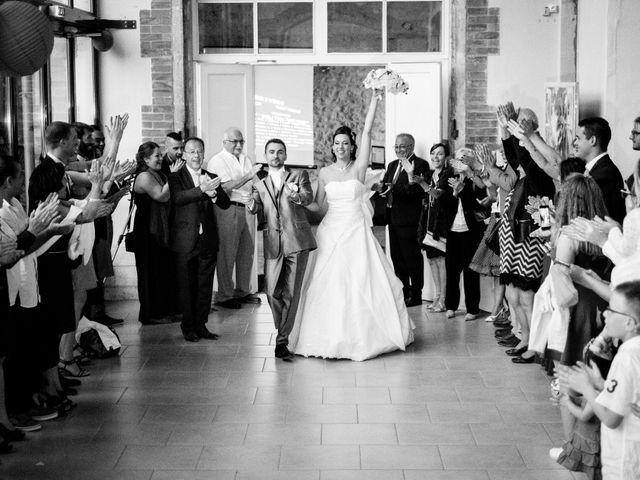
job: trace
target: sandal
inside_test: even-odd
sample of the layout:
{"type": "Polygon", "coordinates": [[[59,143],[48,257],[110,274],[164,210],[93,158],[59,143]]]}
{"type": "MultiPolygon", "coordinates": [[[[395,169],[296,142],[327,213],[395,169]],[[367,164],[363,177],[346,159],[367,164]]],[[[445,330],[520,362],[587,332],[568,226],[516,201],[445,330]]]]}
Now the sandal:
{"type": "Polygon", "coordinates": [[[78,378],[83,377],[89,376],[91,372],[84,370],[80,364],[74,359],[68,360],[60,359],[58,366],[58,370],[61,375],[65,376],[78,378]],[[76,369],[73,368],[75,365],[76,369]]]}

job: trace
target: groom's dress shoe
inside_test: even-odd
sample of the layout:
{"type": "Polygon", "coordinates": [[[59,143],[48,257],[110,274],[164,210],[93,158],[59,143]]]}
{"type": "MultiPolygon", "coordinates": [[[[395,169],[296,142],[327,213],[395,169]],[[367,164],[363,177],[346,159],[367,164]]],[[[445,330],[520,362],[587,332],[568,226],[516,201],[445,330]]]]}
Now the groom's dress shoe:
{"type": "Polygon", "coordinates": [[[195,332],[185,331],[183,334],[184,339],[189,342],[197,342],[201,339],[200,338],[195,332]]]}
{"type": "Polygon", "coordinates": [[[422,305],[422,301],[420,298],[414,297],[410,297],[406,299],[405,298],[405,303],[406,307],[411,307],[415,306],[422,305]]]}
{"type": "Polygon", "coordinates": [[[211,332],[204,326],[203,326],[196,330],[196,334],[201,338],[212,340],[216,340],[218,337],[218,335],[211,332]]]}
{"type": "Polygon", "coordinates": [[[275,357],[281,359],[285,361],[291,361],[293,358],[293,354],[288,350],[286,345],[277,345],[275,349],[275,357]]]}

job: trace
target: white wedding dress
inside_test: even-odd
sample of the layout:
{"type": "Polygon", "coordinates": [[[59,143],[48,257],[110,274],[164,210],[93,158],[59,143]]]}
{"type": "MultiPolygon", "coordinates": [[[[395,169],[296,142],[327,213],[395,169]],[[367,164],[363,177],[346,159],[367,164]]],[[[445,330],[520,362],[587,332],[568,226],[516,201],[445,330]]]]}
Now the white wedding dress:
{"type": "Polygon", "coordinates": [[[392,266],[372,232],[370,192],[360,181],[353,179],[341,182],[333,181],[328,183],[325,188],[329,208],[317,231],[317,249],[311,252],[301,293],[301,297],[294,326],[289,338],[289,349],[298,355],[330,358],[343,358],[361,361],[398,349],[402,350],[413,341],[414,324],[409,317],[404,302],[402,284],[395,275],[392,266]]]}

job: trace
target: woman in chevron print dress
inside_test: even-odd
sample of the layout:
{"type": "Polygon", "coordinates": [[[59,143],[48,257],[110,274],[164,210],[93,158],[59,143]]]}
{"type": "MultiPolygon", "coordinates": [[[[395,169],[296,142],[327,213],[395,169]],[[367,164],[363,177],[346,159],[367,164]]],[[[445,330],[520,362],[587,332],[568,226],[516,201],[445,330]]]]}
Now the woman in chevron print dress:
{"type": "MultiPolygon", "coordinates": [[[[514,363],[533,363],[535,355],[533,351],[528,351],[529,334],[534,295],[540,284],[543,271],[543,259],[548,250],[548,244],[541,239],[530,237],[529,233],[534,230],[531,215],[525,210],[530,196],[546,196],[552,199],[555,192],[553,180],[535,162],[528,151],[515,136],[511,136],[505,129],[502,136],[505,156],[512,169],[520,172],[520,177],[506,199],[504,211],[500,221],[499,235],[500,249],[500,283],[506,285],[506,296],[512,312],[511,318],[514,323],[514,333],[520,326],[521,334],[519,343],[513,348],[506,351],[514,363]]],[[[537,119],[530,109],[519,109],[518,122],[531,122],[537,130],[537,119]]]]}

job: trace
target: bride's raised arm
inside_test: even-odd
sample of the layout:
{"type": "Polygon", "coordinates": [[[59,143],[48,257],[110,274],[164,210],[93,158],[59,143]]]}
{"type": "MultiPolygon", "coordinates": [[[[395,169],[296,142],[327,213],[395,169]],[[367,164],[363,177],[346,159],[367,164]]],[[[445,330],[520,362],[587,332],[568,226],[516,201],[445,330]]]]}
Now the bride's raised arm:
{"type": "Polygon", "coordinates": [[[361,137],[361,142],[359,148],[359,152],[354,165],[357,179],[364,183],[365,179],[366,170],[369,165],[371,146],[371,131],[373,124],[378,101],[381,91],[377,90],[372,90],[372,95],[361,137]]]}

